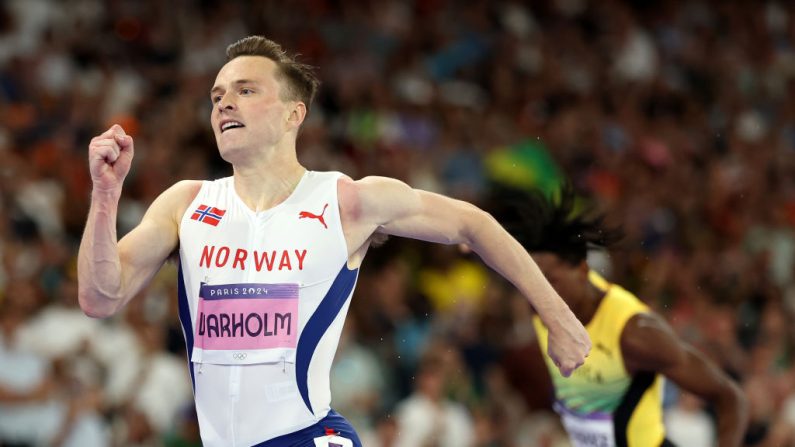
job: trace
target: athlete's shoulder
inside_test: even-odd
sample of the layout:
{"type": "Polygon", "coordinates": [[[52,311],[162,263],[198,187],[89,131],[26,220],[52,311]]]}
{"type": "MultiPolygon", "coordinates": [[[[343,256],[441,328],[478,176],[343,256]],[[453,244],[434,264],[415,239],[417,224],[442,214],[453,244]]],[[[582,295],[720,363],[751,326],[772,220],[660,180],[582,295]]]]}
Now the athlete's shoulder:
{"type": "Polygon", "coordinates": [[[201,189],[203,182],[198,180],[181,180],[162,192],[152,204],[148,212],[153,215],[170,216],[174,222],[178,222],[185,211],[198,194],[201,189]]]}
{"type": "Polygon", "coordinates": [[[336,180],[338,192],[338,194],[349,194],[355,192],[356,182],[352,178],[347,175],[340,173],[336,180]]]}
{"type": "Polygon", "coordinates": [[[605,300],[608,306],[615,307],[626,313],[634,313],[647,311],[648,307],[643,301],[634,294],[618,284],[612,283],[593,270],[589,270],[589,280],[596,288],[605,292],[605,300]]]}
{"type": "Polygon", "coordinates": [[[204,182],[200,180],[181,180],[174,184],[169,188],[163,192],[162,196],[167,198],[177,203],[183,203],[183,201],[186,208],[199,192],[204,182]]]}
{"type": "Polygon", "coordinates": [[[367,176],[355,181],[343,173],[339,173],[340,176],[337,182],[339,191],[341,193],[358,196],[379,202],[383,202],[383,200],[393,194],[404,192],[411,189],[408,185],[400,180],[394,178],[381,176],[367,176]]]}
{"type": "Polygon", "coordinates": [[[337,183],[338,202],[343,215],[354,220],[358,220],[369,206],[373,205],[375,200],[382,201],[386,198],[381,192],[380,185],[385,181],[396,181],[386,177],[369,176],[358,180],[354,180],[350,177],[344,174],[340,174],[337,183]]]}
{"type": "Polygon", "coordinates": [[[664,318],[650,311],[635,314],[626,324],[621,334],[621,348],[625,364],[628,370],[637,370],[643,368],[654,371],[660,371],[680,360],[682,354],[681,341],[674,331],[664,318]]]}
{"type": "Polygon", "coordinates": [[[358,228],[362,218],[362,209],[363,209],[361,197],[357,183],[349,176],[342,174],[337,180],[337,200],[340,218],[344,231],[348,232],[358,228]]]}

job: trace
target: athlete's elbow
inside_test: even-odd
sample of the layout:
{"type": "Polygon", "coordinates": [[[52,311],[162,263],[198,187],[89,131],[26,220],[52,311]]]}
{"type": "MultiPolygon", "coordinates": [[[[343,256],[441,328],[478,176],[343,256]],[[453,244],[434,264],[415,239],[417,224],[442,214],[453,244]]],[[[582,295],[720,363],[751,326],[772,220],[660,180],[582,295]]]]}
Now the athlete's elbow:
{"type": "Polygon", "coordinates": [[[713,402],[717,410],[718,414],[726,416],[731,415],[731,419],[735,420],[737,424],[743,424],[747,423],[748,415],[748,402],[746,396],[738,384],[727,378],[720,391],[714,398],[713,402]]]}
{"type": "Polygon", "coordinates": [[[729,381],[727,389],[724,393],[723,399],[726,405],[733,409],[736,414],[740,415],[740,423],[746,423],[748,416],[748,399],[738,384],[733,381],[729,381]]]}
{"type": "Polygon", "coordinates": [[[78,302],[81,309],[86,316],[97,319],[110,317],[115,314],[118,309],[114,300],[105,297],[101,297],[96,294],[91,293],[87,291],[78,291],[78,302]]]}
{"type": "Polygon", "coordinates": [[[92,318],[99,319],[106,318],[112,316],[115,312],[111,309],[107,307],[98,306],[94,304],[88,304],[83,300],[79,300],[81,309],[86,316],[92,318]]]}
{"type": "Polygon", "coordinates": [[[81,306],[84,314],[88,317],[98,319],[103,319],[112,316],[115,312],[104,310],[100,310],[96,308],[93,308],[81,306]]]}

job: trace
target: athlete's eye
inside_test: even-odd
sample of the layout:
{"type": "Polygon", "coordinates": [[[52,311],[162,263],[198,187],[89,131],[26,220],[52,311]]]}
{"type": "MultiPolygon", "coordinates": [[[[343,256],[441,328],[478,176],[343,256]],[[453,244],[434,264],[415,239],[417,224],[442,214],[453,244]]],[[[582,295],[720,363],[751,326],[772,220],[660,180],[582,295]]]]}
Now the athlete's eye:
{"type": "Polygon", "coordinates": [[[246,95],[254,92],[252,90],[248,88],[243,88],[240,90],[240,94],[242,95],[246,95]]]}
{"type": "Polygon", "coordinates": [[[216,95],[211,97],[211,100],[213,104],[217,104],[221,100],[222,96],[220,95],[216,95]]]}

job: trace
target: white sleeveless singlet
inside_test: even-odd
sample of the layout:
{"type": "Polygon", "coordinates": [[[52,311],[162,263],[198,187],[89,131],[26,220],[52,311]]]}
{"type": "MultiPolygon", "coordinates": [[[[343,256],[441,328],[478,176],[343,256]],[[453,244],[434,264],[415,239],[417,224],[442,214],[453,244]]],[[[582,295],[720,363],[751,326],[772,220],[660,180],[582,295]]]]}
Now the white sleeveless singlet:
{"type": "Polygon", "coordinates": [[[283,202],[266,211],[253,212],[236,194],[232,177],[205,182],[180,221],[179,314],[186,343],[203,446],[250,446],[312,425],[327,415],[330,410],[329,373],[359,271],[347,269],[347,248],[341,225],[337,196],[337,182],[341,173],[307,171],[292,194],[283,202]]]}

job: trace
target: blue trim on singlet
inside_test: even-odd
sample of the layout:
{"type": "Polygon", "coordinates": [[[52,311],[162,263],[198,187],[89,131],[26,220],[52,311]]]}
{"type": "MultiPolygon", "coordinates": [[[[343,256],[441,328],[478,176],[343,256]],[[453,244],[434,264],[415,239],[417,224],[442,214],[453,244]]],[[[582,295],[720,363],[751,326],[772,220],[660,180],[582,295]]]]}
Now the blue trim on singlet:
{"type": "Polygon", "coordinates": [[[314,414],[309,398],[308,385],[308,369],[316,348],[320,340],[339,313],[353,290],[358,274],[358,269],[350,270],[344,264],[340,271],[326,294],[312,316],[311,316],[302,332],[296,348],[296,380],[299,391],[309,411],[314,414]]]}
{"type": "Polygon", "coordinates": [[[188,363],[192,386],[195,393],[195,387],[194,366],[191,361],[191,357],[194,345],[192,323],[190,312],[189,303],[185,287],[181,261],[178,266],[178,299],[179,317],[184,334],[186,346],[188,363]]]}
{"type": "Polygon", "coordinates": [[[253,447],[315,447],[314,439],[326,435],[326,428],[332,429],[338,436],[352,440],[354,447],[362,447],[361,441],[351,424],[342,416],[333,410],[331,410],[326,417],[322,419],[317,423],[307,428],[254,445],[253,447]]]}

